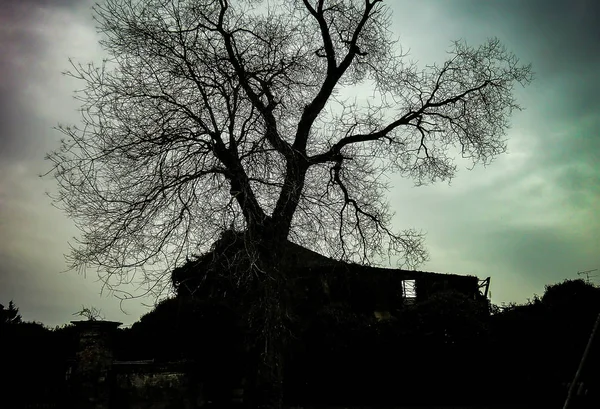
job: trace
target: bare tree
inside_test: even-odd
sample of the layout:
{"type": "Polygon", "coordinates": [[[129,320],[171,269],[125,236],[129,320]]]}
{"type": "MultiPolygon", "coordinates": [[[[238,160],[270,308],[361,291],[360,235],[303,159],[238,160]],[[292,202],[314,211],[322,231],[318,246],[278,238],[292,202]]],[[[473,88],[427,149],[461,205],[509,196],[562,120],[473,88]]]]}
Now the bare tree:
{"type": "Polygon", "coordinates": [[[86,318],[87,321],[101,321],[105,319],[105,317],[102,313],[100,309],[92,306],[88,307],[82,305],[80,310],[72,314],[72,315],[86,318]]]}
{"type": "Polygon", "coordinates": [[[456,41],[445,63],[419,68],[405,58],[389,30],[390,15],[382,0],[299,0],[262,2],[254,0],[108,0],[94,9],[107,59],[100,65],[74,64],[68,75],[81,80],[84,88],[77,94],[82,104],[83,127],[58,127],[67,136],[58,150],[48,155],[60,189],[56,201],[76,223],[83,234],[68,257],[73,268],[96,267],[111,289],[138,274],[151,286],[160,286],[166,273],[192,253],[207,248],[226,227],[245,231],[254,243],[268,243],[269,252],[276,260],[280,243],[287,239],[338,259],[374,263],[381,255],[397,255],[408,266],[416,266],[427,258],[422,235],[413,230],[394,231],[390,224],[392,215],[386,200],[385,172],[396,172],[421,184],[452,179],[455,173],[454,153],[479,164],[487,164],[507,149],[504,138],[512,111],[519,108],[512,94],[515,84],[525,85],[533,78],[530,66],[522,64],[494,38],[477,48],[456,41]],[[360,85],[371,91],[370,98],[352,99],[348,91],[360,85]]]}

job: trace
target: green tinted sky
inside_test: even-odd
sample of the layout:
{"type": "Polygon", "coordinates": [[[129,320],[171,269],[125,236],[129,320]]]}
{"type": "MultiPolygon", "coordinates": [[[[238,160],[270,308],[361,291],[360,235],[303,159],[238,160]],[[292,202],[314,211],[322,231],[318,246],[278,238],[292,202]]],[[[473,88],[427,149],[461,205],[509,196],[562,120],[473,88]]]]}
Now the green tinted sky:
{"type": "MultiPolygon", "coordinates": [[[[521,301],[543,291],[544,284],[578,276],[576,271],[600,268],[600,101],[600,69],[600,3],[596,1],[512,0],[424,0],[416,1],[387,1],[394,13],[393,29],[412,58],[424,63],[441,62],[451,41],[462,38],[475,45],[494,35],[525,62],[532,62],[537,78],[531,86],[518,92],[519,101],[527,110],[515,113],[509,135],[509,152],[487,168],[460,171],[450,186],[443,184],[414,188],[411,182],[392,177],[394,186],[389,195],[399,228],[412,227],[426,231],[431,260],[423,270],[492,276],[493,302],[521,301]]],[[[55,148],[60,135],[51,128],[58,123],[76,123],[78,119],[71,93],[79,85],[59,74],[68,67],[68,56],[83,62],[102,58],[87,3],[80,0],[4,0],[0,5],[0,216],[0,303],[14,299],[26,320],[36,320],[52,325],[67,322],[82,304],[98,306],[109,318],[133,323],[146,309],[137,301],[123,306],[131,315],[123,315],[115,298],[98,296],[101,287],[93,273],[86,278],[73,272],[59,274],[65,267],[62,254],[68,250],[67,241],[77,233],[72,223],[50,204],[43,192],[54,189],[53,180],[36,178],[49,166],[43,159],[46,152],[55,148]]]]}

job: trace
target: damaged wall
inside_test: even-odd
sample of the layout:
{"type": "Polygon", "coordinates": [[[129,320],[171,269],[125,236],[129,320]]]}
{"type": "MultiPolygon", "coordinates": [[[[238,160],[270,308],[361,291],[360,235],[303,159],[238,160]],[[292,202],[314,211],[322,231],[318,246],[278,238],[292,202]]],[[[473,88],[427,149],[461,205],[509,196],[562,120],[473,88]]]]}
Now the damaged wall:
{"type": "Polygon", "coordinates": [[[111,393],[112,402],[111,409],[167,409],[171,408],[184,409],[189,409],[203,406],[206,402],[204,398],[202,383],[194,380],[187,370],[181,365],[176,363],[157,365],[150,363],[117,362],[113,362],[113,369],[111,393]]]}
{"type": "Polygon", "coordinates": [[[120,323],[105,321],[77,321],[73,323],[79,331],[79,348],[72,366],[68,371],[71,388],[71,405],[78,409],[189,409],[203,406],[206,402],[204,398],[203,384],[183,362],[157,364],[152,361],[123,362],[113,360],[113,349],[112,340],[120,323]]]}

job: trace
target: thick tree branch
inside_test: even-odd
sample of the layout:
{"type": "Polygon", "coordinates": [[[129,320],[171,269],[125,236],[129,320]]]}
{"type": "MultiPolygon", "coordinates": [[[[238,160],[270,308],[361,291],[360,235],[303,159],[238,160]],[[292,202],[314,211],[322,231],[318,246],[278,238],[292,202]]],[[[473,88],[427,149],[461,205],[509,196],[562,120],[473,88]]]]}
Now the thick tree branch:
{"type": "Polygon", "coordinates": [[[223,7],[219,16],[219,20],[217,28],[223,39],[228,55],[229,61],[236,71],[239,81],[242,87],[255,108],[260,112],[264,119],[266,127],[265,132],[265,136],[272,146],[282,154],[288,157],[295,155],[288,143],[281,138],[277,129],[277,122],[273,114],[274,104],[265,105],[261,100],[259,96],[253,89],[249,81],[249,75],[246,71],[235,49],[233,33],[226,30],[223,23],[227,7],[223,7]]]}
{"type": "Polygon", "coordinates": [[[360,20],[353,31],[352,38],[348,46],[348,51],[339,66],[333,66],[336,64],[335,53],[332,46],[331,34],[323,15],[322,1],[317,12],[305,0],[305,5],[313,17],[318,21],[327,55],[328,63],[327,74],[318,93],[312,101],[305,107],[297,128],[296,134],[293,145],[295,150],[305,154],[309,133],[314,122],[325,106],[338,82],[350,66],[359,51],[357,42],[367,21],[371,17],[371,13],[374,8],[381,0],[375,0],[371,1],[365,0],[365,7],[360,20]]]}

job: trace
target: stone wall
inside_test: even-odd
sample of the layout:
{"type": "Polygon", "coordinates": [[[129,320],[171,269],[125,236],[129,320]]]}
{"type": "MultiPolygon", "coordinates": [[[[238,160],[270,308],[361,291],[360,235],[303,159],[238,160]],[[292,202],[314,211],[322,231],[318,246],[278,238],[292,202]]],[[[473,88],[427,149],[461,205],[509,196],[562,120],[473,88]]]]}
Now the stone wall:
{"type": "Polygon", "coordinates": [[[114,362],[112,373],[112,404],[110,409],[189,409],[201,407],[206,403],[203,393],[203,384],[198,381],[194,381],[193,376],[180,363],[174,363],[159,365],[152,363],[142,363],[114,362]]]}
{"type": "Polygon", "coordinates": [[[139,361],[116,361],[113,356],[112,339],[120,323],[107,321],[76,321],[72,323],[78,328],[79,348],[71,365],[67,372],[67,376],[71,392],[71,407],[78,409],[185,409],[200,408],[213,401],[229,405],[242,403],[243,388],[231,389],[210,380],[201,379],[192,363],[184,361],[158,363],[153,360],[139,361]]]}
{"type": "Polygon", "coordinates": [[[71,388],[71,405],[78,409],[188,409],[201,407],[206,403],[203,397],[202,383],[196,380],[183,363],[156,364],[152,361],[120,362],[113,359],[112,339],[120,323],[107,321],[76,321],[72,323],[78,328],[79,347],[68,375],[71,388]]]}

